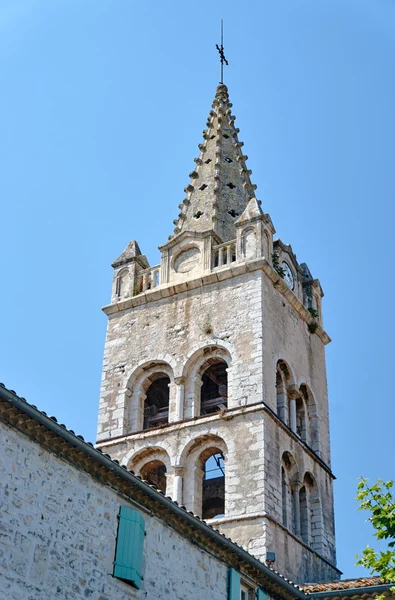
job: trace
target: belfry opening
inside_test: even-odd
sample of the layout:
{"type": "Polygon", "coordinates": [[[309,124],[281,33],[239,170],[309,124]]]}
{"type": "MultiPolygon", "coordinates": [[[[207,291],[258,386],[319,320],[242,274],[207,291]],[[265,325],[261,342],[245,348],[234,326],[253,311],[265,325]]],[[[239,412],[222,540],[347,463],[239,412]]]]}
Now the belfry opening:
{"type": "Polygon", "coordinates": [[[144,465],[140,470],[140,474],[143,479],[154,485],[161,491],[166,494],[166,474],[167,470],[165,464],[158,460],[152,460],[144,465]]]}
{"type": "Polygon", "coordinates": [[[143,429],[145,430],[167,424],[169,415],[169,389],[170,379],[166,376],[160,376],[148,387],[146,394],[146,398],[144,402],[144,418],[143,429]]]}
{"type": "Polygon", "coordinates": [[[217,518],[223,516],[225,512],[225,470],[224,457],[221,452],[216,452],[207,459],[204,464],[203,492],[202,507],[202,518],[205,519],[217,518]]]}
{"type": "Polygon", "coordinates": [[[201,415],[208,414],[217,412],[222,409],[227,408],[228,388],[227,363],[222,359],[215,359],[215,362],[211,363],[202,375],[201,400],[201,415]]]}

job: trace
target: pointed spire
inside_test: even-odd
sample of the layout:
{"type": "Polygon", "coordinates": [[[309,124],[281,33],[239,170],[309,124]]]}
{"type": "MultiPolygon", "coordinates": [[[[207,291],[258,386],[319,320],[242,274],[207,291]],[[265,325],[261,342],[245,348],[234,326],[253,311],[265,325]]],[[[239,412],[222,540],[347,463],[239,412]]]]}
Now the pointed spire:
{"type": "Polygon", "coordinates": [[[235,221],[235,224],[244,224],[247,222],[263,216],[263,213],[260,205],[260,201],[259,201],[254,197],[249,200],[249,201],[244,211],[240,217],[235,221]]]}
{"type": "Polygon", "coordinates": [[[174,236],[184,231],[214,231],[222,241],[234,240],[235,234],[234,222],[243,212],[248,202],[255,194],[256,186],[252,185],[250,179],[251,172],[247,168],[246,164],[247,156],[243,155],[242,150],[243,143],[238,140],[239,131],[234,124],[235,118],[231,112],[232,105],[229,101],[228,90],[226,85],[219,83],[207,123],[207,128],[203,133],[204,142],[199,145],[200,152],[199,157],[195,159],[196,167],[190,174],[190,183],[185,189],[186,196],[183,202],[179,206],[180,212],[175,222],[174,236]]]}
{"type": "Polygon", "coordinates": [[[116,268],[122,265],[127,264],[136,260],[142,264],[144,268],[149,266],[146,257],[142,253],[136,240],[132,240],[127,246],[120,256],[112,263],[112,267],[116,268]]]}

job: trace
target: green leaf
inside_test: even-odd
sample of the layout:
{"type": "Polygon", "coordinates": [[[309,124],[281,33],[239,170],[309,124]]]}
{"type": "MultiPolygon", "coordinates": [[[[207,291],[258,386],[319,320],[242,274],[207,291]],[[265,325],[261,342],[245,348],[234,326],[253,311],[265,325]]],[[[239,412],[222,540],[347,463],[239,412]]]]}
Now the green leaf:
{"type": "MultiPolygon", "coordinates": [[[[385,482],[379,478],[373,485],[369,486],[366,478],[361,477],[357,485],[357,492],[356,499],[359,503],[359,510],[366,510],[371,514],[368,518],[374,529],[374,536],[380,540],[388,540],[387,549],[383,550],[378,553],[372,548],[368,546],[363,550],[361,554],[356,556],[357,560],[356,565],[369,569],[372,574],[378,574],[385,582],[392,583],[395,581],[395,500],[392,490],[395,481],[392,480],[385,482]]],[[[380,600],[380,595],[375,599],[380,600]]]]}

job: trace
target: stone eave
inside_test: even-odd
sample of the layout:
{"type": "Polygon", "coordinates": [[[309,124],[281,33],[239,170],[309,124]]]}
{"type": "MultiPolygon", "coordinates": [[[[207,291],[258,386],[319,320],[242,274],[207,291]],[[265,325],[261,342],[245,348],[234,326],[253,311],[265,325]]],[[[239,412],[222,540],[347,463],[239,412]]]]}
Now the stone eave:
{"type": "Polygon", "coordinates": [[[214,239],[217,244],[221,244],[222,242],[221,238],[212,230],[207,231],[203,232],[198,232],[189,230],[185,230],[170,239],[169,241],[162,245],[158,246],[158,249],[162,252],[163,250],[167,250],[177,245],[186,239],[205,239],[210,237],[214,239]]]}
{"type": "Polygon", "coordinates": [[[254,557],[230,539],[179,505],[156,488],[135,475],[110,457],[64,426],[57,423],[57,419],[48,416],[0,383],[0,420],[27,436],[64,460],[88,473],[94,478],[119,493],[124,499],[139,503],[143,508],[162,520],[169,526],[188,539],[230,566],[246,574],[273,597],[288,600],[304,600],[309,596],[299,587],[254,557]]]}
{"type": "Polygon", "coordinates": [[[114,269],[124,265],[129,264],[133,262],[137,262],[143,269],[149,268],[149,264],[148,260],[145,255],[137,255],[139,256],[125,258],[121,259],[118,259],[110,265],[114,268],[114,269]]]}
{"type": "MultiPolygon", "coordinates": [[[[310,313],[291,290],[280,276],[271,266],[265,258],[259,258],[251,261],[240,263],[233,263],[228,267],[216,270],[200,277],[183,282],[164,285],[161,285],[153,289],[116,303],[104,306],[102,309],[105,314],[109,316],[129,309],[172,296],[235,277],[254,271],[261,270],[267,275],[272,282],[274,286],[288,302],[299,316],[307,324],[311,323],[313,319],[310,313]]],[[[327,333],[323,330],[319,323],[314,320],[317,326],[315,333],[321,340],[324,344],[328,344],[331,340],[327,333]]]]}
{"type": "Polygon", "coordinates": [[[243,214],[236,220],[234,224],[235,228],[237,228],[246,227],[248,224],[253,223],[259,221],[265,222],[265,218],[263,213],[259,215],[255,215],[248,218],[242,219],[243,214]]]}
{"type": "Polygon", "coordinates": [[[266,223],[271,230],[271,231],[273,235],[277,232],[276,231],[269,213],[263,213],[265,223],[266,223]]]}

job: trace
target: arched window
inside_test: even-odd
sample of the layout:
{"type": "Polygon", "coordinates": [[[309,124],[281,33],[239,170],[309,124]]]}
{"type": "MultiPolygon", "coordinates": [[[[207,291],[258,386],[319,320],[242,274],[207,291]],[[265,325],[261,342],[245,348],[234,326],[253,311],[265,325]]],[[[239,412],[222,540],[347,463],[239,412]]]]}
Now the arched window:
{"type": "Polygon", "coordinates": [[[209,519],[226,514],[225,466],[228,450],[224,440],[215,435],[206,434],[193,439],[186,445],[181,454],[179,462],[186,474],[183,481],[183,501],[187,509],[205,519],[209,519]]]}
{"type": "Polygon", "coordinates": [[[225,508],[225,470],[224,457],[221,452],[217,452],[205,460],[203,471],[204,471],[202,501],[202,519],[216,518],[224,516],[225,508]]]}
{"type": "Polygon", "coordinates": [[[289,452],[284,452],[282,456],[281,481],[282,503],[282,524],[294,533],[297,533],[297,521],[298,507],[295,506],[296,498],[297,497],[294,492],[294,482],[298,482],[298,470],[295,459],[293,457],[289,452]]]}
{"type": "Polygon", "coordinates": [[[175,399],[174,372],[170,364],[160,360],[152,360],[143,363],[136,367],[129,377],[126,385],[125,396],[125,434],[132,433],[166,424],[169,420],[169,406],[170,408],[170,417],[174,411],[175,399]]]}
{"type": "Polygon", "coordinates": [[[291,486],[292,490],[292,530],[295,535],[300,536],[302,540],[314,550],[321,554],[325,551],[323,542],[324,536],[324,528],[321,504],[316,483],[312,474],[307,472],[304,477],[302,482],[295,481],[291,486]]]}
{"type": "Polygon", "coordinates": [[[135,474],[154,485],[163,492],[166,493],[167,473],[172,472],[170,458],[165,449],[159,446],[147,446],[134,454],[128,462],[127,468],[135,474]]]}
{"type": "Polygon", "coordinates": [[[242,236],[242,252],[244,257],[248,259],[255,258],[257,253],[256,242],[256,232],[254,228],[250,227],[243,231],[242,236]]]}
{"type": "Polygon", "coordinates": [[[299,491],[300,515],[300,534],[303,540],[307,544],[309,544],[309,531],[310,527],[309,518],[308,501],[306,493],[306,487],[303,485],[299,491]]]}
{"type": "Polygon", "coordinates": [[[304,403],[306,416],[305,419],[305,435],[300,437],[318,454],[320,454],[319,429],[319,421],[316,403],[310,390],[306,384],[302,384],[299,389],[300,393],[300,396],[304,403]]]}
{"type": "Polygon", "coordinates": [[[288,394],[289,394],[289,389],[293,383],[292,375],[290,369],[284,360],[280,360],[277,362],[276,373],[276,403],[277,413],[281,420],[289,426],[290,426],[290,410],[288,394]]]}
{"type": "Polygon", "coordinates": [[[123,269],[118,273],[116,281],[116,294],[119,299],[124,298],[128,295],[128,283],[129,273],[127,269],[123,269]]]}
{"type": "Polygon", "coordinates": [[[306,421],[306,412],[303,398],[299,396],[296,400],[296,432],[303,441],[307,442],[306,421]]]}
{"type": "Polygon", "coordinates": [[[286,391],[283,379],[282,374],[279,368],[277,368],[276,375],[276,406],[278,415],[282,421],[286,422],[286,412],[287,414],[286,405],[286,391]]]}
{"type": "Polygon", "coordinates": [[[169,377],[158,373],[158,377],[151,383],[146,392],[146,397],[144,403],[144,416],[143,429],[145,430],[162,425],[167,424],[169,415],[169,387],[170,381],[169,377]]]}
{"type": "Polygon", "coordinates": [[[164,493],[166,493],[166,474],[167,470],[165,464],[158,460],[152,460],[144,465],[140,470],[140,475],[143,479],[148,481],[156,486],[160,490],[164,493]]]}
{"type": "Polygon", "coordinates": [[[217,358],[210,360],[210,364],[202,374],[201,399],[201,415],[210,414],[222,409],[227,408],[228,384],[227,371],[227,364],[224,360],[217,358]]]}
{"type": "MultiPolygon", "coordinates": [[[[232,405],[232,358],[227,348],[221,345],[207,344],[195,350],[188,358],[185,363],[182,376],[185,380],[184,395],[184,419],[213,413],[232,405]]],[[[211,324],[206,324],[207,332],[212,333],[211,324]]]]}
{"type": "Polygon", "coordinates": [[[306,473],[304,477],[304,482],[308,495],[308,530],[309,540],[308,542],[315,551],[321,554],[325,554],[324,539],[324,524],[321,500],[319,494],[318,487],[312,473],[306,473]]]}

